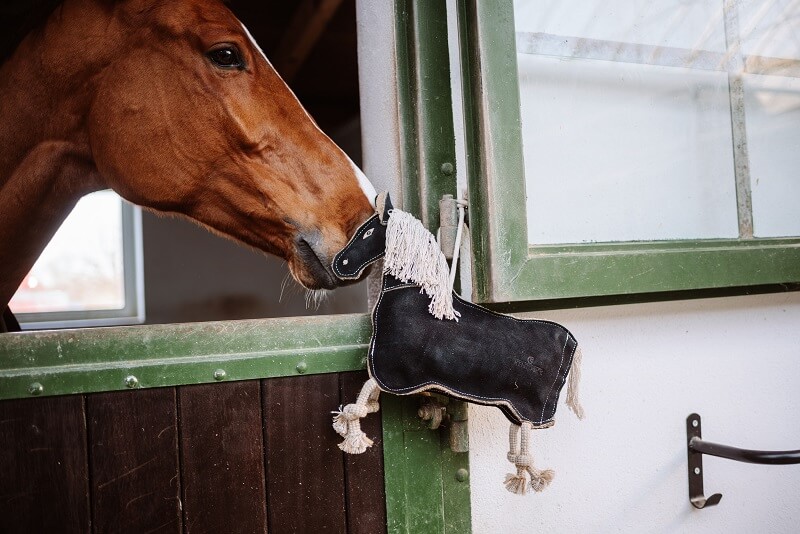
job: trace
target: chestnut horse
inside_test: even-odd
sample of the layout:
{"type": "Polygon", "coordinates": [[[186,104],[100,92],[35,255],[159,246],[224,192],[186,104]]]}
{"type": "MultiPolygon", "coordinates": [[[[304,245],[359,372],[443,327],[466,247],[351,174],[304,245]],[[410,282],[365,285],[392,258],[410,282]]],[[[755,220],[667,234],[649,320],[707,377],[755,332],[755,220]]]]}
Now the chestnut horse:
{"type": "Polygon", "coordinates": [[[150,209],[184,216],[222,235],[285,259],[294,277],[307,288],[334,288],[339,283],[330,268],[333,255],[345,246],[354,230],[373,213],[374,189],[354,164],[315,124],[257,46],[247,30],[219,0],[63,0],[40,25],[27,33],[0,67],[0,311],[5,306],[48,241],[82,195],[109,187],[128,200],[150,209]]]}

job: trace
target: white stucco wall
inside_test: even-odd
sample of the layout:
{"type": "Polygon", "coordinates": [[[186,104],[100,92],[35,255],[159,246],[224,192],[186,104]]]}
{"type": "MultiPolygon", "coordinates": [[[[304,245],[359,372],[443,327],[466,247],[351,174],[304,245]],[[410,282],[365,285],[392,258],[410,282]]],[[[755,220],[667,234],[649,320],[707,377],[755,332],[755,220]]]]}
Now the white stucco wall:
{"type": "Polygon", "coordinates": [[[688,501],[685,438],[685,418],[694,411],[702,415],[704,439],[732,445],[760,449],[800,449],[800,293],[777,294],[553,311],[535,315],[567,325],[579,341],[584,354],[582,398],[588,417],[580,422],[563,405],[559,407],[555,427],[534,432],[534,452],[538,467],[555,468],[557,477],[546,491],[521,497],[509,494],[501,484],[505,473],[512,470],[505,457],[508,423],[497,409],[470,407],[470,450],[473,531],[477,533],[581,533],[585,532],[662,533],[755,533],[800,531],[800,466],[759,466],[704,456],[706,495],[720,491],[724,497],[717,507],[696,511],[688,501]]]}
{"type": "MultiPolygon", "coordinates": [[[[555,427],[534,433],[534,452],[539,466],[556,469],[556,479],[545,492],[521,497],[507,493],[501,482],[512,466],[506,461],[508,422],[496,408],[470,407],[470,450],[473,531],[480,534],[617,532],[736,533],[800,532],[800,466],[756,466],[705,456],[706,493],[721,492],[725,496],[717,507],[697,511],[689,504],[686,474],[685,417],[696,410],[703,418],[704,439],[744,447],[767,449],[800,449],[800,293],[775,294],[551,311],[534,315],[564,324],[577,336],[584,353],[582,396],[588,419],[578,422],[564,406],[560,406],[555,427]]],[[[365,171],[378,188],[396,191],[398,177],[396,81],[391,41],[393,30],[391,3],[359,0],[357,5],[365,171]]]]}

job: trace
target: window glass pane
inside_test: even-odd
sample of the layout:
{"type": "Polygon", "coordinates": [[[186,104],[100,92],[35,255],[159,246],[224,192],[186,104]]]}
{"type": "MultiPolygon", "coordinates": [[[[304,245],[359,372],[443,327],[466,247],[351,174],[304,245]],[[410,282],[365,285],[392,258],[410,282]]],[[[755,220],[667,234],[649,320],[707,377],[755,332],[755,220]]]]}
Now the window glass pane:
{"type": "Polygon", "coordinates": [[[587,38],[584,46],[588,47],[591,40],[605,40],[665,47],[699,49],[721,52],[725,51],[725,39],[722,8],[723,0],[561,0],[514,0],[515,31],[520,32],[537,32],[562,36],[587,38]]]}
{"type": "Polygon", "coordinates": [[[125,304],[122,233],[122,201],[114,192],[102,191],[83,197],[45,249],[11,301],[10,308],[16,313],[25,313],[122,309],[125,304]]]}
{"type": "Polygon", "coordinates": [[[800,168],[800,79],[788,77],[745,75],[745,109],[752,193],[754,236],[761,237],[800,236],[800,209],[797,204],[800,197],[800,180],[797,173],[800,168]]]}
{"type": "Polygon", "coordinates": [[[515,13],[526,181],[529,241],[533,244],[738,237],[738,227],[728,75],[719,65],[724,62],[725,38],[722,2],[674,1],[665,2],[549,1],[515,1],[515,13]]]}
{"type": "Polygon", "coordinates": [[[793,0],[768,1],[743,1],[739,10],[740,20],[741,47],[747,72],[744,76],[745,111],[751,182],[754,225],[754,236],[759,237],[800,236],[800,211],[797,207],[797,200],[800,196],[800,181],[796,172],[800,167],[800,2],[793,0]]]}
{"type": "Polygon", "coordinates": [[[745,57],[754,56],[769,58],[800,59],[800,4],[795,0],[742,0],[739,4],[739,18],[741,49],[745,57]]]}

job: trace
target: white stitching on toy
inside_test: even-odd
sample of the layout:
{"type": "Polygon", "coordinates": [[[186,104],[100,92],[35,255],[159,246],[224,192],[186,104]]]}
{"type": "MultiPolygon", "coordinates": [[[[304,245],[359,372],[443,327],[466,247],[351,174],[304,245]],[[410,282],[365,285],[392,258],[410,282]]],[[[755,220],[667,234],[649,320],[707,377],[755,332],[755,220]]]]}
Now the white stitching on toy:
{"type": "MultiPolygon", "coordinates": [[[[372,313],[372,320],[374,333],[371,340],[368,357],[369,362],[368,371],[371,378],[375,379],[384,391],[395,394],[409,395],[430,389],[432,385],[438,386],[450,394],[462,399],[480,403],[481,402],[474,399],[480,399],[493,406],[504,405],[521,421],[529,422],[541,428],[551,426],[554,415],[544,422],[544,413],[550,394],[549,390],[539,421],[532,421],[522,416],[510,400],[503,397],[493,398],[464,393],[446,386],[436,381],[430,381],[418,386],[394,389],[386,385],[377,375],[374,371],[374,350],[379,328],[377,317],[377,312],[382,301],[384,294],[395,289],[417,286],[414,284],[401,285],[387,289],[383,287],[372,313]]],[[[521,322],[547,324],[559,327],[567,336],[561,355],[561,360],[554,385],[560,376],[567,344],[572,336],[568,330],[557,323],[544,320],[528,319],[521,319],[496,313],[463,300],[453,292],[458,301],[483,313],[488,313],[501,317],[510,317],[516,321],[521,322]]],[[[385,277],[381,286],[385,285],[385,277]]]]}
{"type": "MultiPolygon", "coordinates": [[[[375,256],[364,261],[357,269],[353,275],[348,275],[341,272],[338,268],[336,258],[340,257],[341,254],[350,247],[359,236],[367,231],[369,225],[373,219],[377,219],[382,224],[377,213],[364,222],[360,228],[351,238],[347,245],[334,257],[334,261],[332,267],[336,275],[342,279],[357,279],[365,267],[379,258],[385,253],[385,250],[380,252],[375,256]]],[[[374,228],[369,228],[369,230],[374,230],[374,228]]]]}

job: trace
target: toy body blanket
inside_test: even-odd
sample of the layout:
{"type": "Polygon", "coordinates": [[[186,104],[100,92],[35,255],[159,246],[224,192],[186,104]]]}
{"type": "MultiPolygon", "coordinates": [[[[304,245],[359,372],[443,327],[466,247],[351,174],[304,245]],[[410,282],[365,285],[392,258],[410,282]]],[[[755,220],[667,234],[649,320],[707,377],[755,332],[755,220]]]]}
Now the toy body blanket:
{"type": "Polygon", "coordinates": [[[522,320],[496,313],[453,296],[453,307],[459,315],[458,321],[437,319],[427,311],[428,300],[417,285],[400,282],[391,274],[384,274],[383,289],[373,312],[373,333],[369,354],[369,372],[382,391],[398,394],[408,394],[431,390],[476,403],[499,407],[512,423],[530,422],[534,427],[546,427],[552,424],[559,395],[565,382],[578,344],[567,329],[555,323],[536,320],[522,320]]]}

